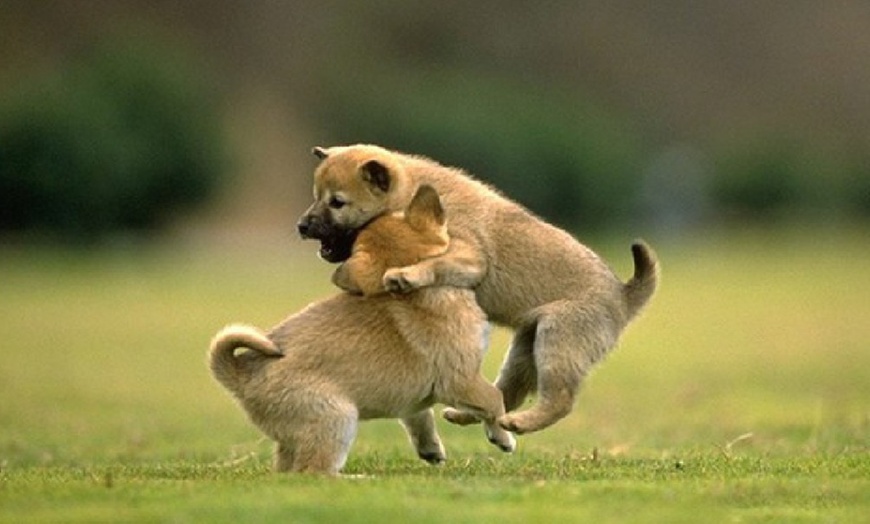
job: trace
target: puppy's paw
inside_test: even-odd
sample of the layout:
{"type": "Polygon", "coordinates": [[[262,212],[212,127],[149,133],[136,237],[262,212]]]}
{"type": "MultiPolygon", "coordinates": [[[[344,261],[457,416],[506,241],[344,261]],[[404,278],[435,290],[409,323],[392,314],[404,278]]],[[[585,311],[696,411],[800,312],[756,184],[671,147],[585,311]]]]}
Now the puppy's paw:
{"type": "Polygon", "coordinates": [[[442,417],[449,422],[458,425],[463,426],[475,424],[481,422],[480,419],[471,413],[453,408],[448,407],[442,410],[442,417]]]}
{"type": "Polygon", "coordinates": [[[446,454],[443,448],[439,447],[438,449],[422,450],[422,449],[418,451],[418,456],[423,460],[427,462],[432,465],[439,465],[443,464],[446,460],[446,454]]]}
{"type": "Polygon", "coordinates": [[[537,431],[550,424],[542,422],[540,418],[531,409],[523,412],[516,412],[508,413],[498,418],[497,423],[503,429],[519,435],[537,431]]]}
{"type": "Polygon", "coordinates": [[[523,434],[522,427],[517,423],[518,421],[510,414],[505,414],[497,420],[498,425],[504,429],[519,434],[523,434]]]}
{"type": "Polygon", "coordinates": [[[383,278],[383,284],[386,291],[392,293],[404,294],[432,284],[434,279],[430,273],[415,266],[410,266],[401,268],[392,268],[386,271],[383,278]]]}
{"type": "Polygon", "coordinates": [[[498,426],[486,428],[486,435],[489,442],[498,447],[502,452],[511,453],[516,449],[516,438],[510,433],[498,426]]]}
{"type": "Polygon", "coordinates": [[[384,288],[387,292],[401,294],[410,292],[412,289],[400,269],[393,268],[386,271],[382,281],[384,288]]]}

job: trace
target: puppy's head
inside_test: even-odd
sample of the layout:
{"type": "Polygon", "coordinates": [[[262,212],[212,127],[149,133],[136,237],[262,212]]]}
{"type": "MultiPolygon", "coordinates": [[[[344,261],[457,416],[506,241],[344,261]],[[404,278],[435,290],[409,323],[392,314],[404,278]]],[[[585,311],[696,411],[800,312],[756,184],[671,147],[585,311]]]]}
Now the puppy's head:
{"type": "Polygon", "coordinates": [[[320,257],[330,262],[342,262],[348,258],[358,231],[376,217],[401,208],[401,197],[407,193],[404,171],[393,153],[375,146],[356,145],[352,146],[327,148],[315,147],[312,151],[321,161],[314,174],[314,202],[302,216],[297,225],[299,232],[303,238],[312,238],[321,241],[320,257]]]}
{"type": "Polygon", "coordinates": [[[434,188],[428,185],[422,185],[416,192],[407,208],[403,211],[383,215],[375,219],[361,230],[353,246],[351,259],[347,265],[351,268],[350,277],[365,294],[373,294],[382,291],[382,278],[387,269],[412,265],[423,259],[439,256],[447,251],[450,241],[447,231],[445,214],[438,195],[434,188]]]}

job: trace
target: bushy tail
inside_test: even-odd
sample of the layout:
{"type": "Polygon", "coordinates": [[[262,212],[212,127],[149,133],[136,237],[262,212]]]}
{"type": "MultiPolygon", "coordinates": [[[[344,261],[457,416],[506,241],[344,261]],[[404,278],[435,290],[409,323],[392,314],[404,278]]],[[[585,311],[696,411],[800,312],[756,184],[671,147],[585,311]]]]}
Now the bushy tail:
{"type": "Polygon", "coordinates": [[[631,318],[638,314],[654,293],[658,283],[660,271],[657,256],[650,246],[641,240],[636,240],[631,247],[634,263],[634,275],[626,284],[624,288],[624,295],[627,309],[628,317],[631,318]]]}
{"type": "Polygon", "coordinates": [[[282,351],[260,330],[252,326],[236,324],[223,328],[212,340],[209,355],[209,363],[211,371],[217,380],[232,392],[239,394],[246,376],[246,363],[251,364],[251,355],[236,355],[235,350],[239,348],[247,348],[257,353],[256,357],[279,357],[283,355],[282,351]]]}

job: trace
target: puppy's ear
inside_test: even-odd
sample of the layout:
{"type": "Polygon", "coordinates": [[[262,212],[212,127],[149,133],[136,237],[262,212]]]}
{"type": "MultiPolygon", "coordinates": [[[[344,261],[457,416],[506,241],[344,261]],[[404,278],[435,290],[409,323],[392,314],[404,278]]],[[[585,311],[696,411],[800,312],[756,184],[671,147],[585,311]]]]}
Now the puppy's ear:
{"type": "Polygon", "coordinates": [[[319,146],[315,146],[311,151],[313,155],[322,160],[328,157],[328,153],[327,149],[319,146]]]}
{"type": "Polygon", "coordinates": [[[406,221],[414,228],[420,230],[430,227],[439,227],[444,225],[446,220],[445,213],[438,194],[436,190],[430,185],[421,185],[418,189],[405,212],[406,221]]]}
{"type": "Polygon", "coordinates": [[[385,192],[389,191],[391,184],[391,176],[387,167],[376,160],[370,160],[361,167],[362,179],[373,185],[382,191],[385,192]]]}

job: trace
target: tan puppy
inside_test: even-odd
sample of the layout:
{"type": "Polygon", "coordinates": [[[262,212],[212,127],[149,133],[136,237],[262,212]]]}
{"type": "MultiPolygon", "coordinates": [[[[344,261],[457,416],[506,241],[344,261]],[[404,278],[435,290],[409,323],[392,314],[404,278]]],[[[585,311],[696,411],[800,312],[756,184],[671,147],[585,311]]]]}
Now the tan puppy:
{"type": "Polygon", "coordinates": [[[485,348],[488,325],[470,290],[435,286],[395,298],[383,292],[382,279],[386,269],[412,264],[447,251],[449,243],[444,214],[437,194],[430,186],[421,186],[404,213],[384,215],[360,232],[348,261],[334,277],[338,283],[363,290],[365,297],[344,293],[311,305],[281,323],[266,334],[250,326],[236,325],[225,328],[212,341],[209,364],[214,375],[238,400],[253,422],[277,443],[276,468],[281,471],[304,471],[336,474],[343,465],[356,432],[358,420],[400,417],[420,457],[434,463],[445,460],[445,452],[435,429],[431,407],[436,401],[469,411],[486,421],[488,439],[505,451],[514,450],[514,438],[495,423],[504,410],[500,392],[480,375],[479,369],[485,348]],[[250,349],[236,354],[237,348],[250,349]]]}
{"type": "MultiPolygon", "coordinates": [[[[392,152],[376,146],[358,145],[313,149],[322,161],[314,173],[314,202],[297,225],[302,236],[321,240],[321,257],[334,263],[346,259],[356,231],[375,217],[404,208],[421,183],[435,187],[450,217],[451,246],[446,254],[413,265],[389,270],[383,280],[388,290],[403,292],[428,286],[455,286],[475,289],[478,303],[493,322],[515,328],[515,335],[496,383],[509,412],[518,409],[529,393],[537,390],[537,403],[525,411],[512,412],[499,419],[503,427],[520,433],[541,430],[569,414],[585,374],[614,347],[622,330],[652,296],[658,280],[658,265],[653,251],[642,241],[631,245],[635,267],[633,279],[623,284],[597,255],[567,233],[535,217],[525,209],[457,169],[445,167],[429,159],[392,152]]],[[[455,423],[471,423],[475,417],[449,410],[444,415],[455,423]]]]}

